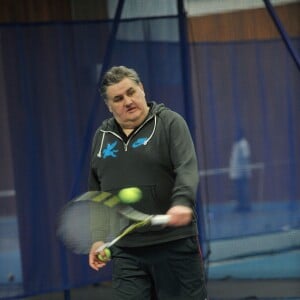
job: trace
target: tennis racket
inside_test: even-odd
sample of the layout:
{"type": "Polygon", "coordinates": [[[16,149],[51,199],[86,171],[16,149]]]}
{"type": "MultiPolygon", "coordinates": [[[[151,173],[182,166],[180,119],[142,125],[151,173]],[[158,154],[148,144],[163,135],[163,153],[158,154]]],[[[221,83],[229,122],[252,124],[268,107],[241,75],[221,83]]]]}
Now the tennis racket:
{"type": "Polygon", "coordinates": [[[109,248],[127,235],[141,227],[163,225],[169,222],[170,216],[166,215],[149,215],[136,210],[129,205],[123,203],[118,196],[111,193],[98,191],[89,191],[79,196],[67,203],[60,213],[58,218],[57,229],[57,234],[59,238],[68,249],[77,254],[88,254],[93,243],[101,240],[104,244],[95,251],[100,253],[104,248],[109,248]]]}

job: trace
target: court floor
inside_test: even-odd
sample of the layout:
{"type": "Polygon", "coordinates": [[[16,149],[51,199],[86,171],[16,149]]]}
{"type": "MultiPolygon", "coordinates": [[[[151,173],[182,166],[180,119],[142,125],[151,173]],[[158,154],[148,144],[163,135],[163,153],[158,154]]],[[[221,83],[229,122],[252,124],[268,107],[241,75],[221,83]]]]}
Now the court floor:
{"type": "MultiPolygon", "coordinates": [[[[298,280],[234,280],[228,279],[226,280],[209,281],[208,284],[209,300],[252,300],[256,299],[263,300],[300,300],[300,286],[298,280]]],[[[70,295],[70,300],[112,300],[112,292],[110,283],[109,282],[94,286],[89,286],[71,290],[70,295]]],[[[61,291],[60,293],[52,293],[26,298],[26,300],[65,300],[64,295],[61,291]]]]}
{"type": "MultiPolygon", "coordinates": [[[[290,210],[286,203],[281,203],[271,206],[267,203],[256,205],[248,214],[237,214],[234,210],[233,202],[225,205],[212,206],[209,211],[211,238],[209,244],[211,254],[206,262],[210,300],[227,299],[300,299],[300,208],[290,210]]],[[[21,266],[16,218],[3,216],[0,220],[0,300],[22,294],[21,289],[22,278],[21,273],[21,266]]],[[[97,299],[111,300],[111,283],[103,283],[96,286],[87,286],[71,290],[71,300],[84,299],[92,300],[97,299]]],[[[31,300],[55,300],[66,299],[61,291],[27,298],[31,300]]]]}
{"type": "MultiPolygon", "coordinates": [[[[210,300],[259,299],[288,300],[300,300],[300,250],[292,250],[281,253],[277,253],[272,255],[264,255],[212,263],[208,267],[208,288],[210,300]],[[289,278],[284,279],[277,279],[289,274],[289,278]]],[[[105,282],[98,285],[91,285],[73,289],[70,292],[70,300],[112,300],[112,291],[110,282],[105,282]]],[[[24,298],[28,300],[67,300],[64,296],[63,292],[55,292],[46,294],[24,298]]],[[[12,297],[20,293],[19,287],[13,284],[7,285],[0,287],[0,299],[7,299],[1,297],[5,295],[12,297]]]]}

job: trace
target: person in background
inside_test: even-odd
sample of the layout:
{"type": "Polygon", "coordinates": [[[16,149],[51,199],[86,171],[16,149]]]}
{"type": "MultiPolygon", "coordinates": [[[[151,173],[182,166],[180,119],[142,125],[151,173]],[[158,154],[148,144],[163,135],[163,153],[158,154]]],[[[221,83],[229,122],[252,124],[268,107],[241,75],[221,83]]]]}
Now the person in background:
{"type": "Polygon", "coordinates": [[[237,134],[236,139],[232,147],[229,165],[229,176],[231,180],[233,180],[236,193],[236,198],[237,202],[236,211],[241,212],[248,212],[251,210],[249,192],[249,180],[251,176],[250,161],[250,156],[251,154],[249,144],[243,134],[243,130],[239,130],[237,134]]]}
{"type": "MultiPolygon", "coordinates": [[[[115,299],[125,300],[158,299],[162,300],[175,299],[187,300],[192,299],[203,300],[207,299],[207,293],[202,258],[199,244],[195,208],[195,202],[198,183],[198,165],[193,142],[186,122],[180,115],[161,104],[147,101],[143,85],[135,70],[122,66],[115,66],[106,72],[101,83],[100,92],[112,117],[104,121],[95,133],[92,146],[89,182],[89,190],[99,190],[117,193],[120,189],[133,186],[142,189],[143,199],[132,206],[137,209],[148,214],[169,214],[170,220],[166,226],[150,227],[127,235],[111,248],[112,266],[112,283],[115,299]]],[[[98,259],[96,250],[104,241],[95,241],[90,250],[89,257],[89,264],[95,271],[105,267],[106,263],[98,259]]],[[[104,250],[100,255],[105,256],[104,250]]]]}

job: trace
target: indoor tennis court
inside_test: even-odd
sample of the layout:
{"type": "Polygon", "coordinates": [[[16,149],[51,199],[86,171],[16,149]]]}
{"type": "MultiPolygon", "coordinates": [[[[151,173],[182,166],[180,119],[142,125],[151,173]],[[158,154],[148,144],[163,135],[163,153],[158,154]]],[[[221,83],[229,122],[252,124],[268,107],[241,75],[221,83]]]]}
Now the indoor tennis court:
{"type": "Polygon", "coordinates": [[[0,272],[0,299],[60,300],[99,299],[108,300],[112,298],[111,265],[97,273],[90,269],[85,255],[77,255],[68,251],[58,239],[56,233],[57,216],[61,208],[75,196],[86,191],[90,149],[94,132],[109,113],[105,104],[99,97],[98,86],[105,70],[114,65],[126,65],[137,70],[142,79],[147,99],[163,103],[184,117],[192,134],[199,163],[199,185],[197,203],[199,238],[202,249],[210,300],[259,299],[300,300],[300,163],[299,159],[300,147],[299,101],[300,83],[300,0],[150,0],[33,0],[27,1],[3,0],[0,4],[0,272]]]}

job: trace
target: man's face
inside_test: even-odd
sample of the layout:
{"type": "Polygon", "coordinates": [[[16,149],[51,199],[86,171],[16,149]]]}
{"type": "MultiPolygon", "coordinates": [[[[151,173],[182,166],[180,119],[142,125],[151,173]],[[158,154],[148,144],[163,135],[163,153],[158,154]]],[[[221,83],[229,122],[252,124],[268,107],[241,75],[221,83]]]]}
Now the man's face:
{"type": "Polygon", "coordinates": [[[148,113],[149,109],[147,105],[143,88],[142,84],[138,84],[130,79],[125,77],[123,80],[116,84],[112,85],[108,87],[106,92],[107,96],[107,105],[109,110],[120,125],[124,129],[132,129],[140,125],[145,119],[148,113]]]}

